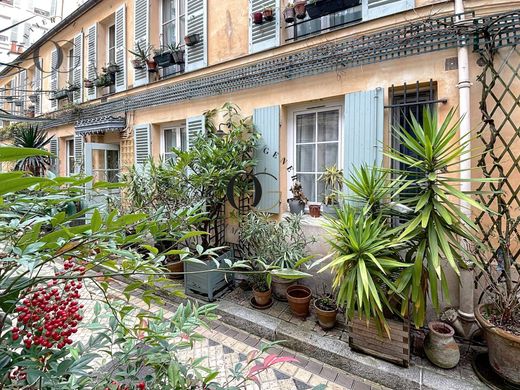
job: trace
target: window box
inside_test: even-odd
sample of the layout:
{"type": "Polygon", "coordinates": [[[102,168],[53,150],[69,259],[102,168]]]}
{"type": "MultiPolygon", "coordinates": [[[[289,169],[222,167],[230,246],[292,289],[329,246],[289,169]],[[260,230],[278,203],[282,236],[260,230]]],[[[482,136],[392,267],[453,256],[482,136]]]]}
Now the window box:
{"type": "Polygon", "coordinates": [[[56,100],[61,100],[69,97],[69,93],[68,89],[60,89],[62,90],[55,91],[53,94],[53,98],[56,100]]]}
{"type": "Polygon", "coordinates": [[[153,58],[159,67],[167,67],[175,63],[171,52],[169,51],[164,51],[164,52],[156,54],[153,58]]]}
{"type": "Polygon", "coordinates": [[[308,3],[306,9],[308,14],[311,19],[316,19],[326,15],[341,11],[345,9],[353,7],[359,5],[360,1],[358,0],[316,0],[308,3]]]}
{"type": "Polygon", "coordinates": [[[189,46],[193,46],[199,43],[200,41],[200,34],[196,33],[192,34],[190,34],[185,36],[184,39],[186,45],[189,46]]]}
{"type": "Polygon", "coordinates": [[[184,64],[185,61],[184,58],[185,51],[183,50],[176,50],[171,53],[173,58],[173,62],[176,64],[181,65],[179,64],[184,64]]]}
{"type": "Polygon", "coordinates": [[[106,68],[106,72],[112,74],[116,73],[120,71],[119,65],[115,64],[109,64],[106,68]]]}
{"type": "Polygon", "coordinates": [[[95,86],[99,88],[101,88],[109,86],[114,85],[115,81],[115,79],[114,74],[106,73],[104,73],[99,76],[94,82],[95,86]]]}

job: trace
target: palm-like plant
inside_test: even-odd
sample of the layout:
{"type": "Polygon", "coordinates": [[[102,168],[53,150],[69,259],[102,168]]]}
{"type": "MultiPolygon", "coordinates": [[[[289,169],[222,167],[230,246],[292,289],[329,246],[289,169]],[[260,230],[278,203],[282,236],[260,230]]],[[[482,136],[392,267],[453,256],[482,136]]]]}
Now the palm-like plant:
{"type": "MultiPolygon", "coordinates": [[[[41,129],[37,126],[27,125],[20,128],[15,132],[14,137],[13,145],[21,148],[44,149],[46,145],[48,145],[52,138],[47,136],[47,131],[41,129]]],[[[51,161],[50,156],[46,156],[32,155],[34,156],[29,156],[17,161],[14,169],[21,171],[28,171],[34,176],[43,176],[51,161]]]]}
{"type": "MultiPolygon", "coordinates": [[[[414,211],[404,224],[399,240],[408,241],[413,266],[404,270],[396,282],[399,291],[403,291],[402,315],[406,314],[411,301],[412,315],[416,326],[423,326],[425,319],[428,293],[430,295],[434,308],[439,311],[439,292],[448,297],[448,292],[446,276],[441,264],[441,259],[446,259],[453,271],[459,276],[461,267],[467,266],[464,260],[475,260],[465,248],[462,241],[475,242],[477,230],[475,225],[459,207],[463,202],[482,211],[486,208],[456,187],[461,180],[457,170],[469,140],[458,143],[457,138],[460,121],[452,122],[455,110],[450,110],[444,121],[439,124],[436,117],[425,109],[422,126],[413,116],[410,122],[410,132],[402,127],[395,130],[403,146],[412,151],[411,155],[392,148],[388,153],[389,157],[414,169],[409,171],[397,171],[403,178],[404,186],[414,185],[416,193],[401,200],[414,211]]],[[[471,179],[476,182],[487,179],[471,179]]]]}

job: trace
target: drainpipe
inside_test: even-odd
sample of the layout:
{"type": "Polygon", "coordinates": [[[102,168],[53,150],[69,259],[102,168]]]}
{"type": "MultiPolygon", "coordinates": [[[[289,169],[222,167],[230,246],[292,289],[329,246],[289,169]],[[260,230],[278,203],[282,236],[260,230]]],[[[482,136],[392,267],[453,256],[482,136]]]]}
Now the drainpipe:
{"type": "MultiPolygon", "coordinates": [[[[465,45],[459,45],[458,50],[458,82],[457,86],[459,90],[459,114],[461,119],[460,126],[460,143],[466,142],[471,136],[470,109],[470,89],[469,60],[468,47],[465,45]]],[[[476,323],[474,313],[474,279],[472,267],[467,270],[461,270],[459,289],[459,308],[458,313],[463,324],[466,336],[470,335],[476,323]]],[[[471,160],[468,159],[471,155],[471,147],[468,142],[465,147],[461,157],[460,170],[460,178],[462,179],[460,188],[462,192],[471,191],[471,183],[467,180],[471,178],[471,160]]],[[[455,14],[459,16],[456,23],[463,24],[465,19],[464,14],[464,7],[463,0],[454,0],[455,8],[455,14]]],[[[460,206],[463,212],[471,219],[471,209],[466,201],[461,201],[460,206]]]]}

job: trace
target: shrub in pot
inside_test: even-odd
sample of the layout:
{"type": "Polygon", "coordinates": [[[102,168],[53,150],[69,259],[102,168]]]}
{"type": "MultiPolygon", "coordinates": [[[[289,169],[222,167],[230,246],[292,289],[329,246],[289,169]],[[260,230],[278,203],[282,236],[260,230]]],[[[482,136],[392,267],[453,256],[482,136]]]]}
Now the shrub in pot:
{"type": "Polygon", "coordinates": [[[254,299],[256,306],[260,308],[268,306],[272,301],[271,297],[272,293],[265,274],[254,274],[249,277],[253,292],[254,299]]]}
{"type": "Polygon", "coordinates": [[[331,294],[323,294],[317,298],[314,302],[314,310],[320,326],[323,330],[328,330],[334,328],[336,323],[337,313],[338,307],[335,300],[331,294]]]}
{"type": "Polygon", "coordinates": [[[168,45],[168,47],[172,55],[173,61],[174,63],[179,65],[184,63],[185,62],[184,57],[185,51],[181,47],[179,42],[178,44],[174,44],[168,45]]]}
{"type": "Polygon", "coordinates": [[[149,60],[149,58],[153,49],[152,45],[145,46],[138,42],[137,42],[134,50],[127,50],[134,55],[134,59],[132,59],[132,64],[135,69],[143,69],[149,60]]]}
{"type": "Polygon", "coordinates": [[[324,214],[335,215],[335,208],[339,205],[338,198],[338,194],[342,187],[344,180],[343,171],[342,169],[338,169],[336,165],[335,165],[325,167],[325,172],[320,176],[319,180],[324,183],[324,187],[325,193],[323,201],[323,210],[324,214]]]}
{"type": "Polygon", "coordinates": [[[289,205],[289,211],[293,214],[300,214],[304,212],[305,206],[308,200],[303,191],[301,183],[298,180],[294,180],[290,189],[294,197],[288,199],[287,201],[289,205]]]}

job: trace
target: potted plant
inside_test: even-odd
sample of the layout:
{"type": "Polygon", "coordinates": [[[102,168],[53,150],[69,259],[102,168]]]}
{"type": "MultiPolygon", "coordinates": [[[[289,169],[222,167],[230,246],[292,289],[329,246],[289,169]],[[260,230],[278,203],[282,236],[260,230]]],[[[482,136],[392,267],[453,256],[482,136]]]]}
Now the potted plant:
{"type": "Polygon", "coordinates": [[[259,11],[257,12],[253,12],[251,16],[254,24],[259,25],[263,23],[263,13],[259,11]]]}
{"type": "Polygon", "coordinates": [[[267,7],[262,10],[263,18],[263,19],[268,22],[270,22],[274,20],[274,9],[271,7],[267,7]]]}
{"type": "Polygon", "coordinates": [[[178,65],[184,64],[185,60],[184,58],[185,50],[181,48],[181,43],[176,43],[178,44],[171,44],[168,46],[173,58],[173,62],[178,65]]]}
{"type": "Polygon", "coordinates": [[[173,64],[174,62],[173,58],[172,53],[168,48],[159,48],[161,49],[156,49],[154,52],[154,56],[153,58],[159,67],[167,67],[173,64]]]}
{"type": "Polygon", "coordinates": [[[317,218],[321,216],[321,203],[319,202],[310,202],[308,203],[309,211],[309,215],[312,217],[317,218]]]}
{"type": "Polygon", "coordinates": [[[294,4],[289,2],[283,12],[284,19],[286,23],[293,23],[295,19],[295,15],[294,4]]]}
{"type": "Polygon", "coordinates": [[[424,351],[428,359],[431,362],[437,366],[442,368],[449,369],[454,368],[459,363],[460,357],[460,352],[459,347],[453,336],[455,333],[454,329],[449,325],[443,322],[437,321],[429,321],[428,326],[429,332],[426,337],[424,343],[424,351]]]}
{"type": "Polygon", "coordinates": [[[103,67],[103,70],[105,73],[114,74],[120,71],[119,65],[113,62],[111,62],[105,67],[103,67]]]}
{"type": "Polygon", "coordinates": [[[264,309],[272,305],[272,292],[267,280],[266,274],[252,274],[249,278],[250,283],[252,287],[253,293],[253,299],[252,303],[253,307],[260,309],[264,309]]]}
{"type": "Polygon", "coordinates": [[[287,300],[292,314],[298,317],[306,318],[309,314],[309,308],[310,302],[312,295],[310,288],[302,285],[292,285],[287,288],[286,293],[287,300]]]}
{"type": "Polygon", "coordinates": [[[31,117],[31,118],[35,116],[35,107],[36,106],[33,105],[29,106],[27,110],[25,112],[26,116],[31,117]]]}
{"type": "Polygon", "coordinates": [[[335,213],[335,209],[338,205],[338,193],[341,189],[344,181],[343,173],[343,169],[338,169],[336,165],[332,165],[325,168],[325,172],[320,176],[319,180],[324,183],[324,187],[325,193],[323,201],[323,211],[325,214],[334,215],[335,213]]]}
{"type": "Polygon", "coordinates": [[[89,79],[84,79],[84,87],[86,88],[90,88],[94,87],[94,81],[93,81],[89,79]]]}
{"type": "Polygon", "coordinates": [[[135,56],[132,62],[134,69],[143,69],[149,60],[149,58],[153,48],[152,44],[147,46],[146,47],[139,42],[137,42],[134,50],[127,50],[135,56]]]}
{"type": "Polygon", "coordinates": [[[189,34],[184,37],[185,44],[188,46],[193,46],[199,43],[201,40],[200,34],[196,33],[191,33],[193,34],[189,34]]]}
{"type": "Polygon", "coordinates": [[[296,18],[300,19],[304,19],[306,16],[306,8],[307,0],[297,0],[294,4],[294,9],[296,18]]]}
{"type": "Polygon", "coordinates": [[[300,214],[304,212],[305,206],[308,200],[303,191],[301,183],[295,179],[292,184],[290,190],[294,196],[288,199],[287,201],[289,205],[289,211],[293,214],[300,214]]]}
{"type": "Polygon", "coordinates": [[[70,92],[79,91],[80,89],[80,85],[73,83],[67,82],[68,86],[66,88],[67,91],[70,92]]]}
{"type": "Polygon", "coordinates": [[[21,107],[23,103],[23,101],[21,100],[15,100],[14,103],[16,107],[21,107]]]}
{"type": "Polygon", "coordinates": [[[131,61],[133,68],[137,70],[142,69],[143,69],[145,65],[145,61],[139,58],[133,58],[131,61]]]}
{"type": "Polygon", "coordinates": [[[320,326],[323,330],[328,330],[333,328],[336,324],[337,315],[338,307],[334,298],[332,294],[328,293],[324,293],[317,298],[314,302],[314,310],[320,326]]]}

